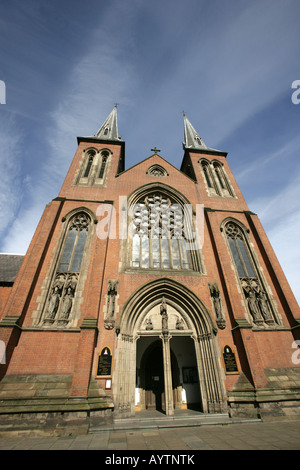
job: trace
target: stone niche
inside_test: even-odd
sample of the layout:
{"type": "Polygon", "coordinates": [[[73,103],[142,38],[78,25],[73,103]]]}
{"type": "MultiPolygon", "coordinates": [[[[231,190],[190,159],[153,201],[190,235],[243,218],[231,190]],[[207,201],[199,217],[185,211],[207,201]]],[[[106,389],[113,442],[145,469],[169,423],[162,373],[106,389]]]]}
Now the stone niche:
{"type": "MultiPolygon", "coordinates": [[[[142,318],[138,326],[138,331],[142,333],[151,332],[161,334],[162,330],[162,317],[160,307],[160,305],[156,305],[142,318]]],[[[167,313],[168,317],[167,321],[168,325],[168,329],[170,332],[175,331],[185,331],[189,329],[187,324],[185,320],[181,314],[172,306],[168,304],[167,309],[167,313]]]]}

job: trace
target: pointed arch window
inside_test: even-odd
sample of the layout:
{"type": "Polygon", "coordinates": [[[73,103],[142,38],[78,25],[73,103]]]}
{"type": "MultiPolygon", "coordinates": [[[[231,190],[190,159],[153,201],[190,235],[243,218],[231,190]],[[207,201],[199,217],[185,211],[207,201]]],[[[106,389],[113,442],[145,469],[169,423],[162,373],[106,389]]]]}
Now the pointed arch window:
{"type": "Polygon", "coordinates": [[[168,172],[161,166],[156,164],[154,165],[153,165],[148,169],[146,173],[151,176],[160,177],[164,177],[168,176],[168,172]]]}
{"type": "Polygon", "coordinates": [[[235,264],[239,275],[242,279],[243,277],[250,278],[256,278],[257,276],[251,260],[250,254],[245,243],[244,235],[240,228],[236,224],[232,223],[228,223],[226,226],[226,233],[235,264]]]}
{"type": "Polygon", "coordinates": [[[101,158],[100,169],[98,177],[99,179],[103,179],[107,162],[109,155],[108,151],[103,151],[101,154],[101,158]]]}
{"type": "Polygon", "coordinates": [[[100,151],[93,148],[88,149],[84,150],[82,160],[80,164],[80,168],[75,180],[75,184],[86,186],[103,186],[105,182],[107,175],[112,153],[109,149],[103,149],[100,151]]]}
{"type": "Polygon", "coordinates": [[[90,155],[88,159],[87,163],[83,177],[86,178],[89,176],[93,161],[93,155],[90,155]]]}
{"type": "Polygon", "coordinates": [[[81,163],[78,176],[76,182],[78,184],[82,184],[87,185],[91,179],[93,172],[94,165],[96,161],[96,150],[94,149],[88,149],[88,150],[84,152],[83,158],[81,163]]]}
{"type": "Polygon", "coordinates": [[[139,199],[131,210],[132,245],[131,250],[131,263],[132,268],[151,269],[194,270],[200,271],[201,269],[199,254],[194,248],[190,249],[189,241],[186,237],[186,232],[192,228],[192,222],[190,219],[188,228],[183,226],[184,218],[182,206],[176,202],[168,195],[158,192],[153,192],[139,199]]]}
{"type": "Polygon", "coordinates": [[[199,160],[207,187],[208,195],[211,196],[234,197],[234,192],[225,173],[223,166],[220,162],[216,161],[211,162],[203,159],[199,160]]]}
{"type": "Polygon", "coordinates": [[[46,304],[43,322],[44,325],[48,325],[63,326],[68,324],[72,318],[72,310],[84,253],[91,220],[89,216],[84,212],[80,212],[72,217],[68,225],[61,253],[57,265],[54,278],[46,304]]]}
{"type": "Polygon", "coordinates": [[[247,239],[243,230],[237,223],[229,222],[225,226],[225,233],[236,269],[243,291],[246,300],[249,313],[254,324],[261,327],[266,325],[268,326],[272,326],[279,322],[272,304],[267,293],[261,278],[258,273],[247,239]]]}
{"type": "Polygon", "coordinates": [[[72,220],[70,224],[69,229],[58,269],[58,271],[63,272],[79,272],[80,270],[86,240],[90,221],[89,217],[85,213],[81,213],[76,216],[72,220]]]}
{"type": "Polygon", "coordinates": [[[225,189],[225,186],[221,175],[220,172],[221,168],[220,170],[219,165],[215,164],[214,165],[215,173],[216,173],[219,183],[222,189],[225,189]]]}
{"type": "Polygon", "coordinates": [[[208,188],[213,188],[212,179],[212,175],[211,177],[209,166],[206,162],[202,162],[202,167],[205,178],[208,188]]]}
{"type": "Polygon", "coordinates": [[[222,196],[229,196],[234,197],[234,193],[232,188],[226,175],[222,164],[219,162],[215,161],[214,160],[213,165],[214,170],[220,190],[222,196]]]}

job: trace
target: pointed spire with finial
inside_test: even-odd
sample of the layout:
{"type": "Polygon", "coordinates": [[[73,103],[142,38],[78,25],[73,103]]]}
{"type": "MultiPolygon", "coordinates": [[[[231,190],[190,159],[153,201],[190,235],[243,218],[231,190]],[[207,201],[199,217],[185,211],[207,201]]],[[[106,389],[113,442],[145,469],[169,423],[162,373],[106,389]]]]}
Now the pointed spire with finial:
{"type": "Polygon", "coordinates": [[[211,153],[220,155],[227,156],[227,152],[223,152],[219,150],[208,147],[204,142],[190,122],[187,117],[184,111],[183,113],[184,119],[184,139],[183,146],[184,150],[190,149],[202,151],[205,153],[211,153]]]}
{"type": "Polygon", "coordinates": [[[112,111],[109,115],[106,120],[101,127],[96,133],[93,137],[103,140],[113,140],[113,141],[122,139],[118,136],[117,116],[117,105],[116,103],[112,111]]]}
{"type": "Polygon", "coordinates": [[[185,113],[186,112],[183,112],[184,120],[184,138],[183,147],[185,148],[202,149],[207,150],[208,148],[199,135],[188,119],[185,113]]]}

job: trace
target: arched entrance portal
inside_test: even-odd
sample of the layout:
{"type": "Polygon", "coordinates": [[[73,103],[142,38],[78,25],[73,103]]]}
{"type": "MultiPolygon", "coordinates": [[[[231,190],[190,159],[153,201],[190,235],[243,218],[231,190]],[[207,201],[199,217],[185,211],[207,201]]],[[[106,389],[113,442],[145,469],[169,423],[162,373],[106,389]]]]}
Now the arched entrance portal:
{"type": "MultiPolygon", "coordinates": [[[[151,410],[155,409],[164,412],[166,411],[165,400],[164,367],[162,338],[148,337],[142,336],[137,340],[136,367],[137,368],[136,379],[135,407],[136,411],[145,410],[151,410]]],[[[174,409],[196,409],[202,412],[202,406],[197,368],[197,363],[194,342],[191,338],[184,336],[173,336],[170,341],[171,372],[172,382],[173,405],[174,409]]]]}
{"type": "MultiPolygon", "coordinates": [[[[141,360],[140,366],[138,369],[139,362],[137,357],[137,372],[136,400],[140,400],[135,404],[142,409],[147,409],[151,410],[155,409],[161,411],[165,410],[165,393],[164,378],[163,355],[163,351],[161,341],[155,340],[145,351],[141,360]]],[[[138,342],[138,347],[141,340],[141,338],[138,342]]],[[[140,355],[137,350],[137,356],[140,355]]]]}
{"type": "Polygon", "coordinates": [[[146,284],[132,295],[121,313],[117,327],[119,331],[115,358],[113,388],[116,415],[125,417],[134,415],[137,409],[144,409],[153,407],[162,409],[168,415],[172,415],[175,408],[192,407],[200,407],[204,413],[222,412],[226,410],[226,395],[219,364],[216,341],[216,330],[209,312],[197,296],[186,287],[170,279],[159,279],[146,284]]]}

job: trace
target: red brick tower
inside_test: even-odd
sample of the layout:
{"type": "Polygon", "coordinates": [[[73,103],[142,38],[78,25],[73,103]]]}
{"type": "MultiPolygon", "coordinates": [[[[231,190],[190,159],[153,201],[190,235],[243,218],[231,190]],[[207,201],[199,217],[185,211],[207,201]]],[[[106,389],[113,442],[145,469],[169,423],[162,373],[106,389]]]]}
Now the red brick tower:
{"type": "Polygon", "coordinates": [[[153,155],[128,170],[124,169],[125,144],[118,135],[116,106],[94,137],[78,137],[78,147],[58,197],[47,205],[0,316],[0,338],[6,345],[6,363],[0,365],[0,413],[17,423],[19,416],[38,416],[42,411],[51,420],[65,422],[70,415],[83,418],[84,423],[134,415],[142,409],[159,409],[171,416],[177,409],[196,408],[201,413],[220,413],[231,416],[264,417],[295,415],[299,412],[300,380],[297,352],[300,313],[299,308],[258,218],[248,207],[227,162],[227,154],[207,147],[184,115],[184,156],[180,171],[160,156],[156,147],[153,155]]]}

